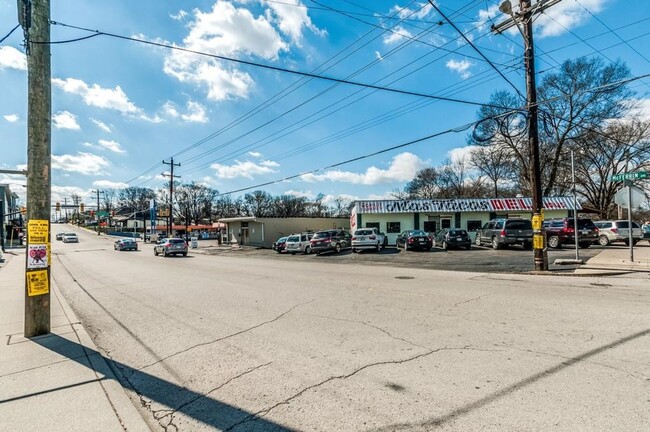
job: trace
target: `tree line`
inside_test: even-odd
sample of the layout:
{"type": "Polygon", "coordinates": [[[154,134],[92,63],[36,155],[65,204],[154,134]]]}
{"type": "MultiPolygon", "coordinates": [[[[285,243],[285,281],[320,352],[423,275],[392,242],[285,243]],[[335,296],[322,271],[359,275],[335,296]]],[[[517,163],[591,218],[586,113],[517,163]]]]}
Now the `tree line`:
{"type": "MultiPolygon", "coordinates": [[[[540,166],[543,196],[569,195],[573,193],[572,175],[575,171],[576,193],[583,207],[597,213],[602,219],[616,215],[615,195],[624,183],[610,180],[613,175],[650,169],[650,119],[639,110],[640,103],[626,81],[630,76],[629,68],[621,62],[605,63],[599,58],[581,58],[564,62],[556,72],[545,74],[538,89],[540,166]],[[575,161],[573,172],[571,165],[571,151],[575,161]]],[[[488,103],[477,111],[478,123],[465,142],[472,148],[462,157],[444,162],[441,166],[424,168],[402,189],[394,192],[399,198],[449,198],[453,197],[476,198],[524,195],[531,196],[531,155],[527,131],[528,127],[524,101],[518,95],[505,91],[499,91],[492,94],[488,103]]],[[[647,188],[648,180],[638,183],[647,188]]]]}
{"type": "MultiPolygon", "coordinates": [[[[321,194],[312,199],[305,197],[290,195],[272,195],[267,192],[259,190],[237,197],[222,195],[216,189],[194,182],[184,184],[174,182],[173,211],[174,220],[181,224],[194,225],[214,222],[221,218],[248,216],[265,217],[349,217],[352,203],[339,197],[330,202],[325,203],[325,195],[321,194]]],[[[130,187],[123,189],[112,189],[104,191],[100,197],[100,210],[110,212],[116,211],[122,214],[132,214],[138,212],[148,211],[152,198],[156,201],[157,211],[165,211],[169,206],[169,191],[166,187],[157,190],[141,187],[130,187]]]]}

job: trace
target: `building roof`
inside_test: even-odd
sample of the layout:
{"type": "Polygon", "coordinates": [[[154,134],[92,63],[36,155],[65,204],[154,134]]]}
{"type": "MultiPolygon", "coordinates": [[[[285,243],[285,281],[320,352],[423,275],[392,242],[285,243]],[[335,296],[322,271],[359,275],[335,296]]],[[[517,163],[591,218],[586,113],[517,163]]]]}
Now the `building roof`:
{"type": "MultiPolygon", "coordinates": [[[[434,213],[449,212],[488,212],[521,211],[532,212],[532,198],[518,197],[514,198],[452,199],[427,199],[405,200],[360,200],[355,202],[353,211],[359,214],[370,213],[423,213],[430,212],[434,213]]],[[[573,197],[543,197],[543,209],[552,210],[574,210],[574,202],[573,197]]],[[[577,210],[583,208],[577,202],[577,210]]]]}

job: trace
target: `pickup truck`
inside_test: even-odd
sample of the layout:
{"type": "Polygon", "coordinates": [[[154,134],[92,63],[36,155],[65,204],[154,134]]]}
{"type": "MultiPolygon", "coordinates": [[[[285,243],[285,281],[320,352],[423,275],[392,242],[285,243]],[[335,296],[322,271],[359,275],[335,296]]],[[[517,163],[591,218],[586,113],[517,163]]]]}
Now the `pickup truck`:
{"type": "Polygon", "coordinates": [[[375,250],[378,252],[386,246],[387,242],[386,236],[377,229],[378,228],[364,228],[358,229],[353,232],[351,243],[353,252],[357,252],[364,249],[370,249],[375,250]]]}

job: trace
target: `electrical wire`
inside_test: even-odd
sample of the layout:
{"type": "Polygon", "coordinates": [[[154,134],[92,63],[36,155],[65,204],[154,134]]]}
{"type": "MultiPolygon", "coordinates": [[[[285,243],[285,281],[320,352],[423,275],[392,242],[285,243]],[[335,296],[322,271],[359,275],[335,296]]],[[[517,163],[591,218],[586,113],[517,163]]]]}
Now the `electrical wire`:
{"type": "Polygon", "coordinates": [[[20,24],[18,24],[11,30],[1,39],[0,38],[0,43],[4,42],[6,39],[12,35],[14,31],[20,27],[20,24]]]}
{"type": "Polygon", "coordinates": [[[51,21],[51,25],[58,25],[84,31],[96,33],[100,35],[144,44],[198,55],[212,58],[228,62],[241,64],[279,72],[287,73],[305,77],[309,77],[348,85],[367,88],[405,95],[421,97],[476,106],[486,106],[483,103],[452,98],[447,98],[418,92],[379,86],[348,80],[301,71],[245,60],[204,52],[158,42],[152,41],[96,30],[86,28],[67,24],[55,21],[51,21]]]}

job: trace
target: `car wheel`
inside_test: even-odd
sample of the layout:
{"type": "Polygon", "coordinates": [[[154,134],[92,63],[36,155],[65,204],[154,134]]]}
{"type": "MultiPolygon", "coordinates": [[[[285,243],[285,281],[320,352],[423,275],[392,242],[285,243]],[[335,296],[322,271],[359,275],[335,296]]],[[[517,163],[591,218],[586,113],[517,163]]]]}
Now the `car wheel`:
{"type": "Polygon", "coordinates": [[[591,243],[589,242],[580,242],[579,245],[580,248],[585,249],[590,247],[591,245],[591,243]]]}
{"type": "Polygon", "coordinates": [[[186,252],[181,255],[184,257],[188,256],[187,255],[187,252],[186,252]]]}
{"type": "Polygon", "coordinates": [[[382,247],[379,242],[378,242],[376,246],[376,252],[379,253],[381,251],[382,247]]]}
{"type": "Polygon", "coordinates": [[[552,248],[558,248],[562,245],[560,245],[560,241],[558,236],[552,236],[548,238],[548,246],[552,248]]]}
{"type": "Polygon", "coordinates": [[[157,256],[160,254],[158,252],[155,248],[154,250],[154,255],[157,256]]]}
{"type": "Polygon", "coordinates": [[[467,250],[471,250],[472,247],[470,242],[466,247],[467,250]]]}
{"type": "Polygon", "coordinates": [[[291,252],[291,255],[295,255],[296,253],[295,252],[291,252]]]}
{"type": "Polygon", "coordinates": [[[528,242],[524,242],[523,244],[523,248],[526,250],[531,250],[532,248],[532,243],[528,242]]]}
{"type": "Polygon", "coordinates": [[[341,249],[341,247],[340,243],[337,243],[335,246],[335,251],[336,253],[340,253],[341,249]]]}
{"type": "Polygon", "coordinates": [[[443,241],[441,247],[442,245],[442,249],[444,250],[448,250],[448,245],[446,241],[443,241]]]}
{"type": "Polygon", "coordinates": [[[496,236],[492,238],[492,247],[494,250],[498,250],[501,249],[501,245],[499,242],[497,237],[496,236]]]}
{"type": "Polygon", "coordinates": [[[308,255],[311,254],[311,248],[308,246],[307,246],[304,251],[304,253],[308,255]]]}
{"type": "Polygon", "coordinates": [[[479,234],[477,232],[476,240],[475,238],[475,243],[477,246],[481,246],[482,244],[481,239],[479,234]]]}
{"type": "Polygon", "coordinates": [[[610,242],[607,236],[605,235],[601,235],[598,240],[598,243],[602,246],[606,246],[610,245],[610,242]]]}
{"type": "Polygon", "coordinates": [[[432,246],[427,246],[426,249],[427,252],[430,252],[432,248],[432,246]]]}

